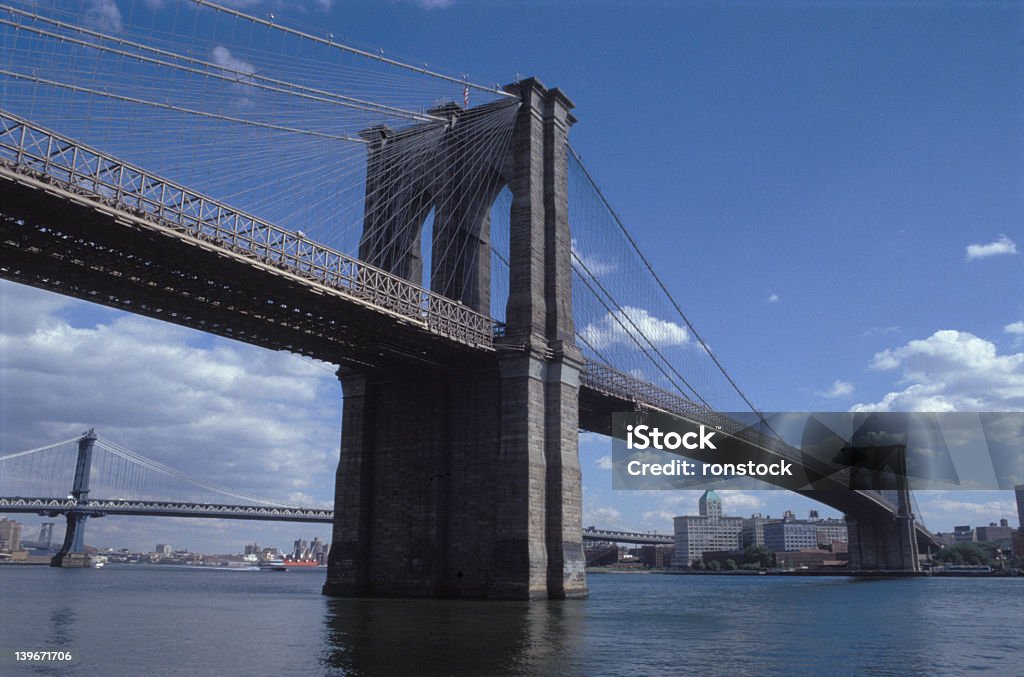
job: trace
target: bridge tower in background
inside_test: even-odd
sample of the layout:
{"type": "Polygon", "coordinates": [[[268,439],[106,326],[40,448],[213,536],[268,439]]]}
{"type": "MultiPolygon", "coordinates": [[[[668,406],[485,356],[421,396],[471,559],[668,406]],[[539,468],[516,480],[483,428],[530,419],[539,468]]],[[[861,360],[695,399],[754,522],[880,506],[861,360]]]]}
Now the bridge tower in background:
{"type": "MultiPolygon", "coordinates": [[[[84,542],[85,522],[89,516],[88,512],[70,511],[65,514],[67,524],[64,539],[60,549],[51,560],[51,566],[68,568],[89,566],[90,562],[85,549],[84,542]]],[[[88,501],[89,484],[93,450],[97,437],[95,430],[91,429],[79,439],[75,470],[71,495],[77,501],[88,501]]]]}
{"type": "Polygon", "coordinates": [[[479,183],[466,199],[444,199],[443,187],[459,184],[445,178],[464,170],[473,148],[451,142],[473,122],[479,109],[438,108],[451,121],[440,128],[432,123],[397,133],[382,127],[367,129],[369,176],[401,176],[389,195],[367,184],[367,200],[395,200],[393,204],[366,210],[389,218],[365,222],[359,258],[420,283],[420,235],[425,217],[434,206],[431,288],[486,314],[490,305],[489,213],[493,200],[504,185],[511,191],[510,276],[504,335],[488,358],[431,369],[369,369],[353,364],[338,369],[344,396],[340,459],[337,474],[334,526],[325,595],[394,595],[504,599],[578,598],[586,596],[581,529],[582,494],[578,453],[578,390],[582,357],[574,342],[566,146],[573,104],[564,94],[529,78],[506,87],[521,100],[507,153],[477,174],[479,183]],[[421,157],[426,133],[437,137],[428,158],[421,157]],[[381,242],[402,244],[384,251],[381,242]]]}

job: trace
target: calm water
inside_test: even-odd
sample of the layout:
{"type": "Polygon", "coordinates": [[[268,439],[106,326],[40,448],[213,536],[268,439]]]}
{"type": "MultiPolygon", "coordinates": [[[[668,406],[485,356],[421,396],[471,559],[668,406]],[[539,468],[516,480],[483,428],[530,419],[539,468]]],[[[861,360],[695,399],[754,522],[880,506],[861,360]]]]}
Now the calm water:
{"type": "Polygon", "coordinates": [[[319,594],[323,571],[267,572],[226,571],[147,566],[109,565],[101,570],[56,570],[45,567],[0,567],[0,674],[121,675],[234,675],[555,674],[847,675],[1024,674],[1024,579],[854,580],[840,578],[715,577],[646,575],[590,575],[591,597],[587,602],[511,603],[330,599],[319,594]],[[71,663],[27,666],[13,661],[13,650],[72,650],[71,663]]]}

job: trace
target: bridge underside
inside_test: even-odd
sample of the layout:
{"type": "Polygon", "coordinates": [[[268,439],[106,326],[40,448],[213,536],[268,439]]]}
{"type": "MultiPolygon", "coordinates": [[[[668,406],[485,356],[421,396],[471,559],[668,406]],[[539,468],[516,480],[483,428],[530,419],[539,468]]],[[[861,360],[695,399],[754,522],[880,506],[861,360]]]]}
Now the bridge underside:
{"type": "Polygon", "coordinates": [[[93,201],[55,187],[43,187],[16,175],[0,171],[0,277],[36,287],[272,349],[293,351],[326,361],[373,365],[441,365],[451,360],[472,361],[480,352],[455,343],[378,308],[342,299],[273,264],[226,252],[222,247],[157,229],[146,220],[97,206],[93,201]]]}

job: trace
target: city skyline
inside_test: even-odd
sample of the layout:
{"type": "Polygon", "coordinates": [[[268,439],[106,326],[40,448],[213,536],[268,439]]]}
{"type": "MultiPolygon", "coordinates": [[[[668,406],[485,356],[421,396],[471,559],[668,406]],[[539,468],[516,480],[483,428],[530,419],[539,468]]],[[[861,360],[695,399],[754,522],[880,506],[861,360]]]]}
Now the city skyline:
{"type": "MultiPolygon", "coordinates": [[[[583,14],[560,6],[531,8],[457,3],[396,3],[386,23],[378,7],[356,2],[321,14],[309,3],[274,10],[289,18],[340,26],[358,41],[444,65],[472,64],[475,79],[511,81],[518,72],[562,88],[575,102],[579,121],[569,137],[690,317],[753,401],[762,409],[797,410],[868,408],[1024,410],[1024,299],[1020,256],[1024,138],[1018,123],[1024,108],[1015,93],[1022,76],[1013,7],[731,6],[649,6],[643,12],[605,4],[583,14]],[[512,20],[523,28],[482,43],[462,39],[463,25],[494,29],[512,20]]],[[[0,286],[0,423],[4,453],[79,434],[88,427],[157,461],[239,489],[318,506],[331,506],[340,427],[340,390],[331,367],[3,282],[0,286]]],[[[672,517],[695,511],[699,493],[630,493],[611,490],[608,440],[583,434],[580,445],[585,507],[590,515],[669,533],[672,517]]],[[[158,529],[169,542],[288,542],[281,525],[110,517],[88,522],[87,536],[148,543],[158,529]]],[[[921,516],[932,531],[1014,517],[1011,492],[933,492],[918,495],[921,516]]],[[[785,493],[721,492],[727,512],[804,513],[818,504],[785,493]]]]}

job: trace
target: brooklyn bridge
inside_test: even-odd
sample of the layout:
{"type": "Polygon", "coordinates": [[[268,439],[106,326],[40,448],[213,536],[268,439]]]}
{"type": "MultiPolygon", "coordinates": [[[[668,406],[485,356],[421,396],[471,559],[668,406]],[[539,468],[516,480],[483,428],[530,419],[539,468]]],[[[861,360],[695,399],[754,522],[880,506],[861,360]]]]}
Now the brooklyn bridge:
{"type": "MultiPolygon", "coordinates": [[[[808,481],[804,492],[846,514],[854,570],[917,571],[919,546],[931,537],[915,519],[905,485],[893,501],[875,492],[851,490],[773,434],[769,425],[752,429],[720,412],[757,410],[716,357],[634,241],[568,139],[576,119],[569,94],[528,77],[500,86],[478,84],[215,3],[194,0],[192,42],[168,41],[157,27],[106,27],[57,12],[0,3],[0,277],[274,350],[286,350],[338,365],[343,414],[334,511],[307,514],[297,507],[250,508],[250,518],[334,520],[325,593],[529,599],[585,597],[578,432],[610,433],[613,411],[652,411],[715,427],[795,466],[808,481]]],[[[127,498],[90,496],[79,472],[68,504],[8,503],[7,507],[68,515],[69,524],[92,514],[169,514],[166,498],[132,509],[127,498]]],[[[219,516],[245,508],[222,501],[192,505],[219,516]]],[[[65,552],[82,547],[69,527],[65,552]]]]}

